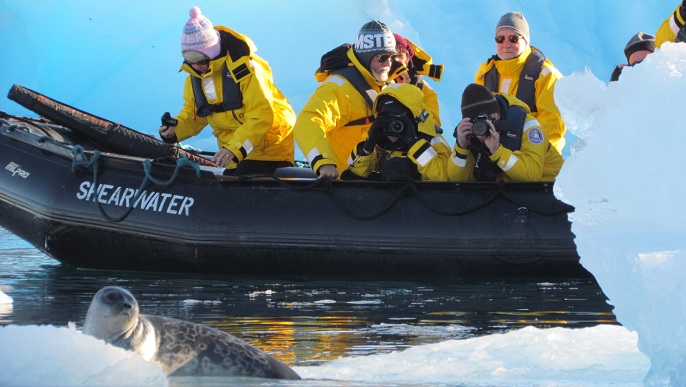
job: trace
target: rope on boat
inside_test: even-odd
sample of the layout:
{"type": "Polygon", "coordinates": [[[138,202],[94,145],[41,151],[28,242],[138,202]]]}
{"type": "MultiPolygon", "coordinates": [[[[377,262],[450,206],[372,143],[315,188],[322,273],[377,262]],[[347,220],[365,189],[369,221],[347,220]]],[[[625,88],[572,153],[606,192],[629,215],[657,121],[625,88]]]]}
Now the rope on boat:
{"type": "Polygon", "coordinates": [[[437,214],[449,216],[459,216],[469,214],[479,210],[487,206],[493,202],[499,197],[502,197],[515,205],[519,206],[518,213],[518,217],[528,217],[528,212],[546,216],[553,216],[568,213],[573,211],[573,207],[565,204],[556,210],[548,211],[533,208],[529,205],[523,204],[512,198],[507,192],[504,182],[501,181],[496,183],[497,185],[497,190],[482,202],[471,206],[463,210],[455,211],[446,211],[436,208],[429,203],[418,190],[415,184],[411,184],[412,191],[424,207],[437,214]],[[522,215],[526,212],[526,216],[522,215]]]}
{"type": "Polygon", "coordinates": [[[7,120],[3,118],[0,118],[0,124],[7,126],[7,131],[10,132],[19,129],[24,131],[28,133],[30,133],[30,128],[27,126],[23,124],[14,124],[7,120]]]}
{"type": "Polygon", "coordinates": [[[152,162],[151,160],[147,159],[143,161],[143,166],[145,174],[145,179],[150,181],[154,184],[159,187],[166,188],[172,184],[176,180],[179,170],[185,166],[189,166],[195,169],[196,177],[200,177],[201,173],[200,168],[198,164],[190,160],[184,155],[180,158],[176,160],[176,167],[171,177],[165,182],[160,181],[153,177],[150,173],[152,162]]]}
{"type": "Polygon", "coordinates": [[[337,195],[330,181],[326,180],[327,184],[326,185],[328,190],[332,195],[336,203],[343,212],[350,217],[357,220],[371,220],[379,217],[386,213],[395,206],[398,201],[404,194],[411,185],[413,185],[412,181],[410,180],[400,188],[383,208],[375,213],[367,215],[358,215],[356,214],[345,206],[343,204],[337,195]]]}
{"type": "Polygon", "coordinates": [[[304,186],[298,186],[289,184],[277,177],[262,174],[240,176],[239,181],[241,182],[260,177],[267,177],[272,179],[284,187],[296,191],[306,191],[314,188],[324,183],[326,190],[330,192],[337,206],[348,216],[357,220],[371,220],[379,217],[390,211],[404,194],[409,190],[419,200],[422,205],[430,211],[437,214],[447,216],[463,216],[480,210],[488,206],[500,197],[518,206],[517,214],[517,218],[528,218],[529,213],[533,213],[546,216],[554,216],[571,212],[573,211],[573,207],[565,204],[553,210],[549,211],[533,208],[529,205],[521,203],[508,194],[504,182],[498,182],[495,191],[483,200],[464,209],[456,210],[453,211],[439,208],[431,204],[419,190],[416,185],[414,180],[410,179],[400,188],[386,204],[383,208],[373,214],[365,215],[357,214],[345,205],[337,194],[335,187],[329,180],[317,179],[311,184],[304,186]]]}
{"type": "Polygon", "coordinates": [[[95,190],[93,198],[100,213],[106,220],[115,223],[120,222],[127,218],[134,208],[135,205],[143,192],[150,182],[159,187],[166,188],[176,180],[179,170],[186,166],[194,167],[197,177],[201,174],[199,165],[185,157],[177,158],[176,167],[170,179],[164,182],[158,180],[150,174],[151,166],[151,161],[147,159],[143,161],[143,168],[145,173],[145,177],[136,192],[131,202],[131,206],[119,217],[113,217],[106,213],[101,203],[97,198],[98,176],[98,161],[101,156],[100,150],[93,150],[93,157],[89,160],[82,146],[76,145],[72,150],[73,159],[72,168],[72,172],[76,172],[78,168],[92,168],[93,172],[93,178],[92,189],[95,190]]]}

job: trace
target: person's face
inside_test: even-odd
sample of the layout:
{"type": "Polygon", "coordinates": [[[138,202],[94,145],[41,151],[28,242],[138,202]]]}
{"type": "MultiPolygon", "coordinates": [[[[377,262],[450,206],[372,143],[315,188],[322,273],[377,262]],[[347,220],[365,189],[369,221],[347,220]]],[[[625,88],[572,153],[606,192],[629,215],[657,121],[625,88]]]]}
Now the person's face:
{"type": "Polygon", "coordinates": [[[394,59],[394,55],[387,53],[381,53],[376,55],[371,59],[370,66],[370,70],[372,74],[378,81],[382,82],[386,82],[388,79],[388,75],[390,71],[392,62],[394,59]]]}
{"type": "Polygon", "coordinates": [[[199,53],[192,53],[186,52],[184,55],[185,62],[189,64],[194,70],[202,74],[206,72],[209,68],[209,63],[210,61],[208,57],[199,53]]]}
{"type": "Polygon", "coordinates": [[[648,55],[652,53],[651,51],[647,50],[640,50],[631,54],[629,58],[629,64],[632,65],[640,62],[644,60],[648,55]]]}
{"type": "Polygon", "coordinates": [[[528,44],[523,37],[514,30],[509,28],[501,28],[498,32],[495,38],[496,42],[497,55],[502,60],[506,60],[518,57],[524,50],[528,44]]]}
{"type": "Polygon", "coordinates": [[[396,49],[397,53],[395,57],[395,59],[403,64],[403,65],[408,66],[409,62],[409,53],[407,49],[401,45],[396,45],[396,49]]]}

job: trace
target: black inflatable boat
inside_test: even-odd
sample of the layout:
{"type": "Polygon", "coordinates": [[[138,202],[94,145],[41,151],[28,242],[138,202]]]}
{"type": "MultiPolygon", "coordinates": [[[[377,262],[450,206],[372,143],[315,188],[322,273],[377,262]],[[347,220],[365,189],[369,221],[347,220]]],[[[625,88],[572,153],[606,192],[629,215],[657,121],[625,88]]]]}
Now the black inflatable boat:
{"type": "Polygon", "coordinates": [[[0,125],[0,225],[60,262],[83,268],[113,270],[263,275],[371,275],[379,277],[416,276],[549,276],[585,277],[590,275],[580,264],[568,215],[574,208],[556,199],[550,183],[491,183],[322,181],[315,179],[310,169],[294,167],[278,170],[276,176],[228,177],[200,155],[194,155],[124,127],[77,110],[15,84],[9,97],[42,116],[37,119],[2,114],[0,125]],[[117,131],[123,132],[129,141],[116,141],[117,131]],[[139,149],[130,143],[146,144],[139,149]]]}

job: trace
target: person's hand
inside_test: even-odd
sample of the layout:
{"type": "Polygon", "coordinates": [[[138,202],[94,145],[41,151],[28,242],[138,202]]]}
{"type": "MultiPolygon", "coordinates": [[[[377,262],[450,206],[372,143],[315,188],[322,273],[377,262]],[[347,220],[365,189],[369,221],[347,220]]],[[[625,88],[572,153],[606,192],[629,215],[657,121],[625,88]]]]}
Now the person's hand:
{"type": "Polygon", "coordinates": [[[407,84],[411,83],[412,79],[410,73],[407,71],[404,72],[399,74],[398,74],[395,79],[394,78],[395,83],[402,83],[407,84]]]}
{"type": "Polygon", "coordinates": [[[500,135],[496,130],[494,125],[491,121],[487,121],[489,128],[489,136],[477,136],[486,146],[489,150],[491,154],[494,154],[500,146],[500,135]]]}
{"type": "Polygon", "coordinates": [[[408,68],[404,66],[404,64],[396,60],[392,62],[391,69],[389,72],[388,78],[396,83],[410,83],[411,78],[409,72],[408,68]]]}
{"type": "Polygon", "coordinates": [[[225,148],[221,148],[218,152],[214,154],[211,160],[211,161],[215,163],[219,166],[221,167],[225,167],[235,158],[234,154],[229,151],[229,150],[225,148]]]}
{"type": "Polygon", "coordinates": [[[176,143],[177,141],[177,137],[175,133],[175,127],[173,126],[162,126],[158,129],[160,136],[160,137],[164,142],[169,143],[176,143]]]}
{"type": "Polygon", "coordinates": [[[337,170],[335,165],[329,164],[327,164],[320,167],[317,172],[319,173],[318,179],[322,179],[331,180],[338,178],[339,174],[337,170]]]}
{"type": "Polygon", "coordinates": [[[472,129],[473,125],[469,117],[464,117],[458,124],[456,131],[456,135],[458,146],[463,149],[467,149],[469,144],[468,136],[473,135],[472,129]]]}
{"type": "Polygon", "coordinates": [[[366,156],[373,152],[376,145],[382,137],[383,128],[388,125],[389,119],[382,117],[377,117],[371,126],[368,132],[368,136],[363,145],[362,150],[366,156]]]}

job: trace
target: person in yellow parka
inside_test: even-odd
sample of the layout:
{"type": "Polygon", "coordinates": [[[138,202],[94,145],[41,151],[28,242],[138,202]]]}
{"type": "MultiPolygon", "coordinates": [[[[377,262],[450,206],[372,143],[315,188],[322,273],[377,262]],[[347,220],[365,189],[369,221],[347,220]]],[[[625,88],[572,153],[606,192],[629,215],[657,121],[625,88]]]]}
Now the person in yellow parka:
{"type": "Polygon", "coordinates": [[[440,112],[437,92],[428,84],[424,78],[426,76],[436,81],[440,81],[443,74],[443,65],[436,65],[432,63],[432,58],[424,51],[411,41],[396,33],[394,33],[397,54],[395,58],[398,65],[392,67],[390,78],[396,83],[409,83],[418,87],[424,93],[424,104],[426,109],[433,117],[436,124],[441,128],[440,112]]]}
{"type": "Polygon", "coordinates": [[[272,174],[276,168],[293,166],[294,156],[294,144],[292,132],[295,115],[288,101],[274,83],[270,67],[266,61],[254,54],[256,47],[248,37],[222,26],[214,27],[197,6],[190,9],[190,18],[184,28],[182,38],[182,54],[185,60],[180,69],[188,73],[183,90],[184,106],[177,117],[178,125],[165,124],[158,129],[164,142],[175,143],[199,134],[208,124],[212,127],[219,149],[211,159],[225,169],[225,175],[272,174]]]}
{"type": "Polygon", "coordinates": [[[686,28],[684,27],[686,24],[686,0],[684,0],[670,15],[661,25],[658,30],[655,37],[657,47],[659,48],[664,42],[684,42],[686,39],[686,28]]]}
{"type": "Polygon", "coordinates": [[[336,179],[347,167],[348,156],[357,143],[365,139],[373,118],[372,111],[373,101],[384,86],[389,83],[388,76],[396,50],[394,36],[385,24],[375,20],[361,27],[355,45],[344,44],[330,51],[322,57],[320,66],[315,73],[315,78],[321,83],[298,115],[294,128],[295,139],[310,165],[320,179],[336,179]]]}
{"type": "Polygon", "coordinates": [[[394,84],[386,87],[375,100],[374,107],[375,120],[370,129],[366,140],[358,144],[352,151],[349,169],[343,172],[341,179],[369,179],[391,181],[421,180],[426,181],[447,181],[447,164],[451,150],[444,138],[436,132],[436,126],[432,115],[425,110],[424,95],[416,86],[409,84],[394,84]]]}
{"type": "Polygon", "coordinates": [[[530,112],[527,105],[512,95],[499,93],[493,94],[482,85],[470,84],[464,90],[461,103],[462,119],[455,130],[456,142],[452,156],[447,168],[450,181],[554,181],[564,162],[560,153],[549,142],[546,134],[534,116],[530,112]]]}
{"type": "Polygon", "coordinates": [[[565,145],[566,126],[554,99],[554,89],[556,81],[563,76],[539,50],[530,45],[529,25],[521,12],[509,12],[502,16],[497,25],[495,38],[497,54],[490,58],[480,66],[475,75],[475,83],[485,85],[490,91],[511,94],[526,103],[545,131],[550,141],[561,153],[565,145]]]}

